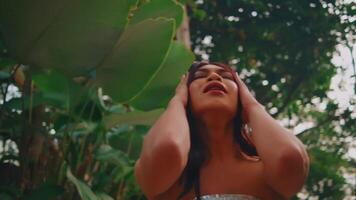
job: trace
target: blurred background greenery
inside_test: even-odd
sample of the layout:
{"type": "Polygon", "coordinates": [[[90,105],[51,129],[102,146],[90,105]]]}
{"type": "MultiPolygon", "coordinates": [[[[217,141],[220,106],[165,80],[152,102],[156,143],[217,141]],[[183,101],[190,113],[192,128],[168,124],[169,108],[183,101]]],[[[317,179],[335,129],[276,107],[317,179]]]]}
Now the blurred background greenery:
{"type": "Polygon", "coordinates": [[[111,0],[103,2],[92,0],[82,1],[0,0],[0,90],[0,199],[127,199],[131,200],[145,199],[135,181],[133,174],[133,166],[140,153],[143,138],[150,126],[163,111],[172,95],[180,77],[194,60],[205,60],[225,62],[236,68],[242,78],[269,112],[285,126],[293,130],[306,146],[311,158],[310,174],[303,189],[292,199],[355,199],[356,171],[356,113],[355,109],[356,5],[355,1],[297,0],[276,1],[272,0],[223,0],[219,1],[189,0],[182,1],[164,0],[111,0]]]}

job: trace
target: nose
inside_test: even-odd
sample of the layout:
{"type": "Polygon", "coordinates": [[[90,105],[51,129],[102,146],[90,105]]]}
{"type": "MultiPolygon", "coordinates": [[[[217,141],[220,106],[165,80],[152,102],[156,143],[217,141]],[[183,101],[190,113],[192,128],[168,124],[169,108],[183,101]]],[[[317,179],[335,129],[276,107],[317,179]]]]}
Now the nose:
{"type": "Polygon", "coordinates": [[[215,72],[211,72],[213,73],[210,73],[208,77],[208,81],[217,80],[222,81],[222,77],[217,73],[215,72]]]}

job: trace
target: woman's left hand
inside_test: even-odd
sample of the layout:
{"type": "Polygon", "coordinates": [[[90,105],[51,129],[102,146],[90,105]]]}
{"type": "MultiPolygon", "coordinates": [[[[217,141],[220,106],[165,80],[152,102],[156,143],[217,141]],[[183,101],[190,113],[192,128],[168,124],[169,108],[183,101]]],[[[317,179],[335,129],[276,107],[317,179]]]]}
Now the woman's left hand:
{"type": "Polygon", "coordinates": [[[248,88],[245,84],[240,78],[237,72],[236,71],[238,85],[239,93],[241,101],[241,103],[243,107],[243,121],[244,123],[248,123],[249,121],[249,111],[254,107],[260,107],[264,108],[255,98],[251,93],[248,88]]]}

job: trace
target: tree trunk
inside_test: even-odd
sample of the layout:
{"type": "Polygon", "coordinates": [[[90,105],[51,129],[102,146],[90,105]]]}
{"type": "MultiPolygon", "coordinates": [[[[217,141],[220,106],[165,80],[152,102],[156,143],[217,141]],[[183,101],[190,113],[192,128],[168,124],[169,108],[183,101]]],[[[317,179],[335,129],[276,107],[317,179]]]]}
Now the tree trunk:
{"type": "Polygon", "coordinates": [[[25,73],[25,79],[24,84],[22,89],[23,93],[23,98],[30,98],[29,102],[23,102],[30,105],[24,105],[23,108],[23,133],[20,140],[19,153],[20,157],[21,177],[21,187],[22,191],[26,193],[29,192],[39,185],[42,182],[46,172],[45,169],[46,157],[45,160],[40,160],[43,150],[46,138],[45,130],[43,124],[41,124],[45,121],[45,110],[43,105],[33,106],[33,91],[34,89],[31,72],[25,73]],[[29,109],[25,109],[26,106],[29,109]]]}
{"type": "Polygon", "coordinates": [[[184,8],[184,13],[183,20],[182,24],[177,31],[176,35],[177,41],[182,42],[185,46],[187,49],[191,49],[190,33],[189,26],[189,18],[187,14],[187,9],[185,5],[184,8]]]}

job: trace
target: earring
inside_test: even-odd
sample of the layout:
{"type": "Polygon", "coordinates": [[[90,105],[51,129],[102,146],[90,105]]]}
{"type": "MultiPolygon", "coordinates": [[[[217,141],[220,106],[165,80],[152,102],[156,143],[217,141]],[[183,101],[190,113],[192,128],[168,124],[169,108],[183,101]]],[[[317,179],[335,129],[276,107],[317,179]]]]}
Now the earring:
{"type": "Polygon", "coordinates": [[[251,135],[253,130],[250,126],[248,126],[247,122],[244,126],[244,127],[247,131],[248,134],[251,135]]]}

